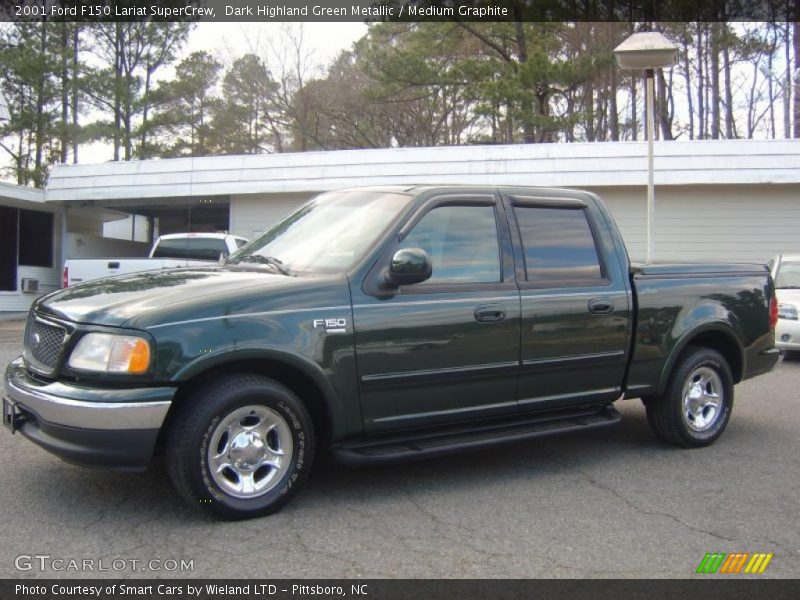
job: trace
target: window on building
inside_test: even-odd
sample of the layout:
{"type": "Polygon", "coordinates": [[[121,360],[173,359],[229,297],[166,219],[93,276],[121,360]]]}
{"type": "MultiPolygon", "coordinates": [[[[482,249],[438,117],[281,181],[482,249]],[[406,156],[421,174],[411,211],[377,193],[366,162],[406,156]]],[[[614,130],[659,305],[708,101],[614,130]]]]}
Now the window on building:
{"type": "Polygon", "coordinates": [[[514,210],[519,228],[524,252],[526,279],[533,282],[590,282],[602,279],[602,271],[593,235],[585,211],[580,209],[516,206],[514,210]]]}
{"type": "Polygon", "coordinates": [[[0,206],[0,291],[17,291],[18,241],[18,216],[16,208],[0,206]]]}
{"type": "Polygon", "coordinates": [[[53,268],[53,251],[54,219],[52,213],[28,210],[19,210],[19,265],[53,268]]]}

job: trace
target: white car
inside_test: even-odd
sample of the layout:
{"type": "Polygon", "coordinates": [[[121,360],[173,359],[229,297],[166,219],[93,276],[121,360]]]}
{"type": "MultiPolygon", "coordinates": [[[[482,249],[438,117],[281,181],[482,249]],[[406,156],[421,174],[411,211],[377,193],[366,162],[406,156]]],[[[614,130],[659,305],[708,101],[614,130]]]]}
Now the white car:
{"type": "Polygon", "coordinates": [[[800,309],[800,255],[777,255],[769,261],[768,265],[775,281],[779,312],[775,335],[777,347],[785,351],[800,352],[800,320],[798,316],[800,309]]]}

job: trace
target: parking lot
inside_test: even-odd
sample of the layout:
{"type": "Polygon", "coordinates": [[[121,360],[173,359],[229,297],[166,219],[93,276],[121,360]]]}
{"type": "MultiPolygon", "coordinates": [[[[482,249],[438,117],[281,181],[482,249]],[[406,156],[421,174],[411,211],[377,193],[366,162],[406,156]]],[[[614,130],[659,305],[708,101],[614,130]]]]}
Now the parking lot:
{"type": "MultiPolygon", "coordinates": [[[[318,462],[307,489],[279,514],[262,519],[232,523],[218,521],[182,504],[159,467],[142,474],[98,472],[67,465],[19,436],[0,430],[0,507],[3,516],[0,540],[0,577],[81,576],[77,571],[52,570],[73,560],[126,561],[125,568],[92,573],[96,576],[327,578],[332,577],[496,578],[573,577],[691,577],[706,552],[774,552],[764,577],[797,577],[800,572],[800,399],[800,361],[783,361],[772,373],[737,386],[733,417],[724,436],[711,448],[688,451],[662,445],[651,435],[639,401],[617,404],[624,420],[619,426],[487,451],[398,466],[356,470],[318,462]],[[191,572],[169,568],[182,560],[191,562],[191,572]],[[49,559],[18,559],[46,555],[49,559]]],[[[0,366],[20,353],[22,321],[0,321],[0,366]]]]}

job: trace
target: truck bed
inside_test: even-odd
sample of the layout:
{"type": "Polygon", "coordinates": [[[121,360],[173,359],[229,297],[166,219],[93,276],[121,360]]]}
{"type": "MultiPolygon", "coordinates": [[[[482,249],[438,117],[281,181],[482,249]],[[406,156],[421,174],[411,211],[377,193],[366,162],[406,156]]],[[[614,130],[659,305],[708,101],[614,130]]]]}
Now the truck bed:
{"type": "Polygon", "coordinates": [[[663,392],[674,363],[688,345],[702,341],[704,345],[718,348],[726,358],[737,382],[769,370],[774,363],[774,340],[769,323],[769,308],[774,285],[766,265],[754,263],[664,264],[630,265],[631,281],[636,305],[632,354],[626,385],[626,397],[646,396],[663,392]]]}

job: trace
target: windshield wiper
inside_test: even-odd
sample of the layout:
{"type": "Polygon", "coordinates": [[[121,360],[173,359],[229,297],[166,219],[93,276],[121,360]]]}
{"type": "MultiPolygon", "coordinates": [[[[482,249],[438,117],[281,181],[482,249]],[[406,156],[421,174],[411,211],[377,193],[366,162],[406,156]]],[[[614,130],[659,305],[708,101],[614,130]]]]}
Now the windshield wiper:
{"type": "Polygon", "coordinates": [[[779,286],[775,288],[777,289],[800,289],[800,285],[787,285],[783,286],[779,286]]]}
{"type": "Polygon", "coordinates": [[[285,267],[283,265],[283,261],[275,257],[254,254],[241,257],[236,259],[236,263],[246,262],[260,264],[265,264],[274,267],[279,272],[284,275],[289,276],[291,275],[290,271],[285,267]]]}

